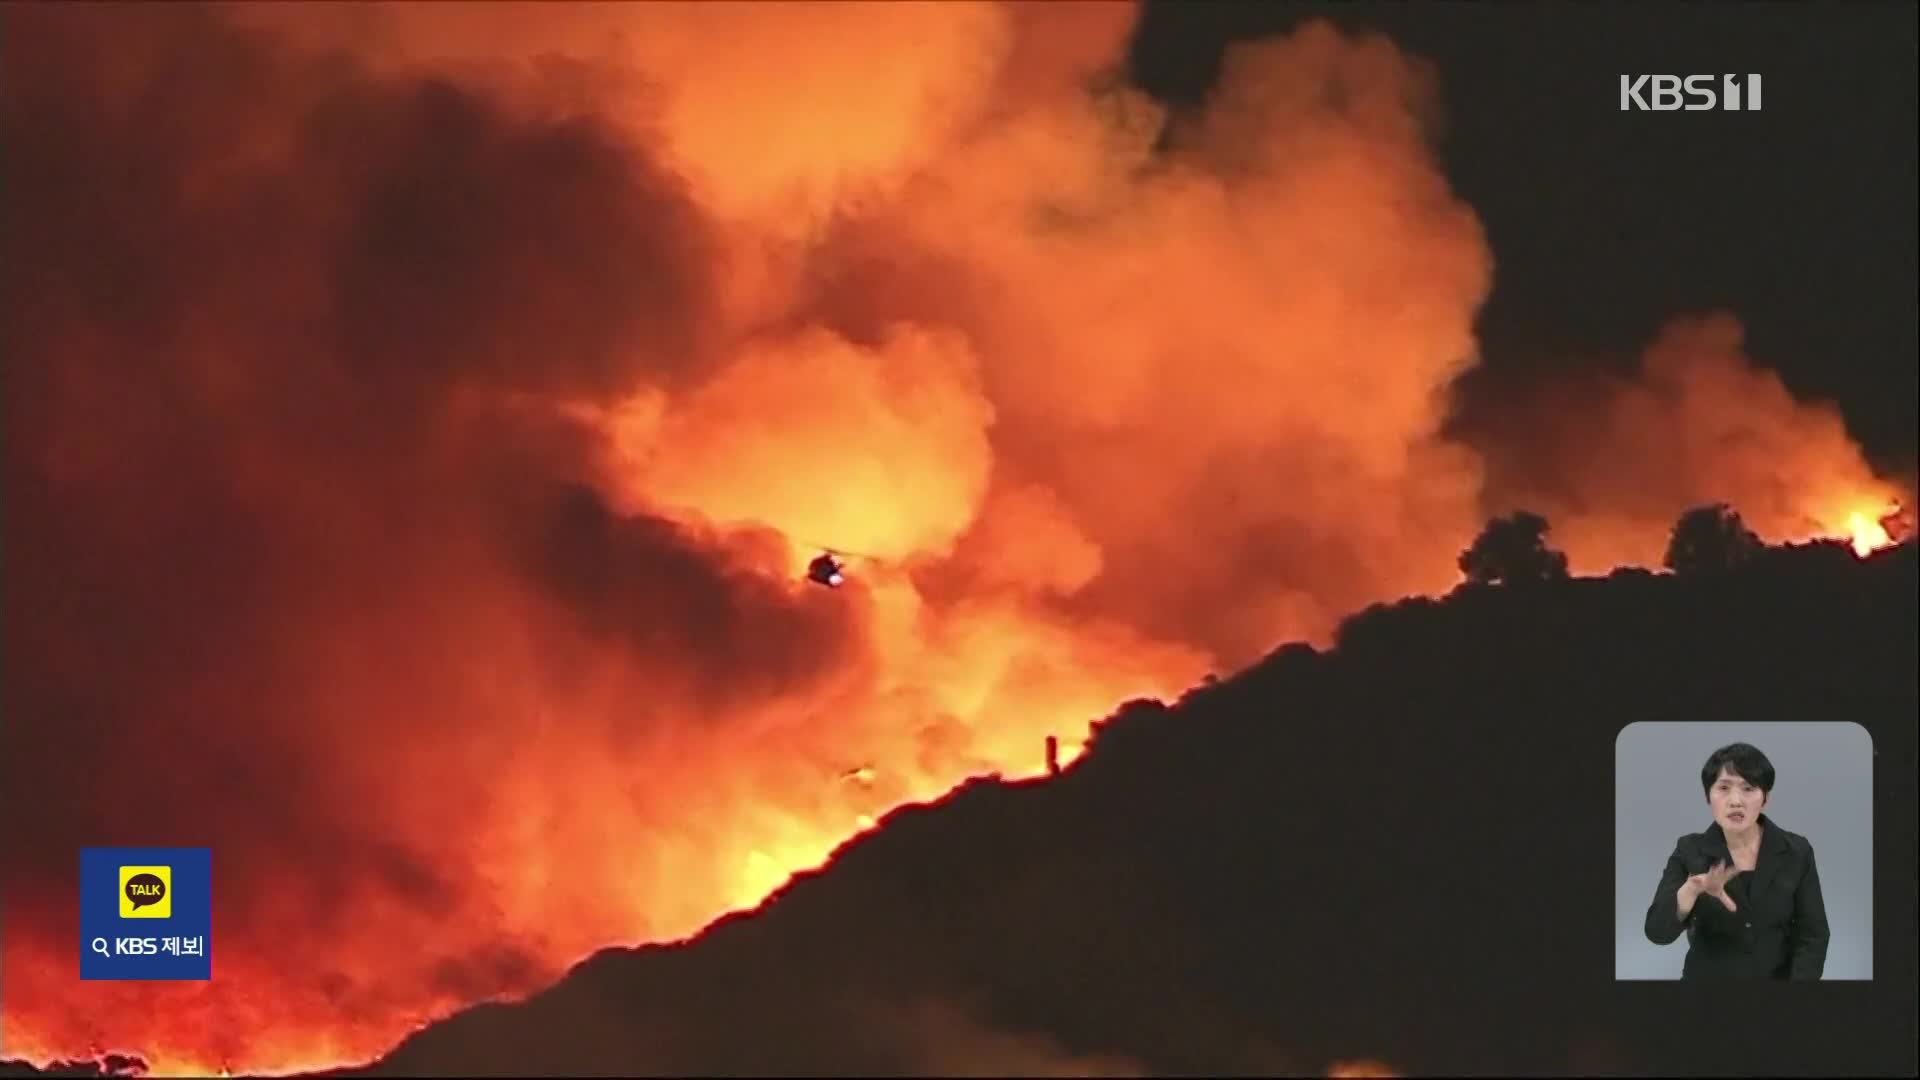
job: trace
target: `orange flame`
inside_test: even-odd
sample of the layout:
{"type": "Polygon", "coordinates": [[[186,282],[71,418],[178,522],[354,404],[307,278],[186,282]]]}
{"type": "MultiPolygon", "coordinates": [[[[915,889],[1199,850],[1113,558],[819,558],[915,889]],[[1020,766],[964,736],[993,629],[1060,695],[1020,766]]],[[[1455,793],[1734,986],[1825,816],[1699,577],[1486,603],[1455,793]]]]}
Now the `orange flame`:
{"type": "Polygon", "coordinates": [[[1864,558],[1873,552],[1893,545],[1894,541],[1883,523],[1886,518],[1899,513],[1899,503],[1893,503],[1884,513],[1874,516],[1858,511],[1850,512],[1847,519],[1847,530],[1856,554],[1864,558]]]}
{"type": "MultiPolygon", "coordinates": [[[[1526,439],[1476,449],[1446,437],[1447,392],[1477,353],[1472,330],[1493,266],[1479,221],[1450,191],[1427,142],[1433,77],[1386,41],[1316,26],[1230,51],[1210,110],[1178,120],[1136,91],[1087,89],[1123,58],[1136,11],[1117,4],[561,5],[506,4],[9,10],[7,138],[25,161],[9,265],[34,268],[34,307],[4,320],[21,339],[0,426],[30,505],[9,516],[9,666],[35,681],[9,717],[3,807],[69,830],[5,849],[5,1051],[43,1062],[92,1044],[136,1047],[159,1075],[316,1070],[375,1057],[425,1022],[477,1001],[531,992],[606,944],[682,938],[826,859],[850,830],[971,776],[1041,777],[1049,733],[1065,766],[1085,753],[1086,725],[1130,697],[1170,697],[1287,639],[1318,639],[1369,601],[1450,587],[1501,459],[1556,459],[1526,439]],[[214,981],[198,985],[77,982],[71,848],[160,832],[211,838],[220,893],[214,981]],[[857,553],[836,590],[798,580],[821,546],[857,553]],[[151,809],[96,797],[114,785],[154,787],[151,809]],[[560,486],[588,496],[556,510],[536,495],[560,486]],[[271,259],[233,239],[272,234],[271,259]]],[[[1739,353],[1737,327],[1716,321],[1656,347],[1643,379],[1608,399],[1542,501],[1579,563],[1655,562],[1674,514],[1723,490],[1770,540],[1815,522],[1870,547],[1886,540],[1862,524],[1882,489],[1832,412],[1795,401],[1739,353]]]]}

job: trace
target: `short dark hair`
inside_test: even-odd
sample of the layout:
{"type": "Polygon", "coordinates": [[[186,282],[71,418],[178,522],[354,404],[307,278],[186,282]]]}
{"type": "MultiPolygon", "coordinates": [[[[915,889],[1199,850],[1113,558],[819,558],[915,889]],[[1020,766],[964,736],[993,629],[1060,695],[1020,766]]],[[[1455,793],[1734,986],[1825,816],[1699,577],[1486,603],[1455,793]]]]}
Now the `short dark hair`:
{"type": "Polygon", "coordinates": [[[1776,780],[1775,770],[1769,759],[1758,748],[1746,743],[1733,743],[1713,751],[1700,772],[1703,793],[1710,793],[1713,784],[1719,777],[1723,767],[1729,767],[1734,774],[1754,784],[1764,793],[1770,794],[1776,780]]]}

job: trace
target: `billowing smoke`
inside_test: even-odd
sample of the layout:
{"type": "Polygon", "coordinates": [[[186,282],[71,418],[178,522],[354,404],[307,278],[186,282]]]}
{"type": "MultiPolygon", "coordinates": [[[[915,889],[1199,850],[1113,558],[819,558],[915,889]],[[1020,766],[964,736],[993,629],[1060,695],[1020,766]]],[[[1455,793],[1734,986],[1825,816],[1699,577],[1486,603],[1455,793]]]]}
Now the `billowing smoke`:
{"type": "Polygon", "coordinates": [[[1651,343],[1630,375],[1590,373],[1519,388],[1487,412],[1490,467],[1488,502],[1534,509],[1552,522],[1552,541],[1567,552],[1574,572],[1598,572],[1623,563],[1658,566],[1673,519],[1687,508],[1718,502],[1730,503],[1765,541],[1781,542],[1828,536],[1865,541],[1896,508],[1914,505],[1908,485],[1877,477],[1846,430],[1836,407],[1794,400],[1778,376],[1746,355],[1741,325],[1728,313],[1674,318],[1651,343]]]}
{"type": "MultiPolygon", "coordinates": [[[[1207,110],[1175,119],[1116,77],[1135,13],[1117,4],[925,5],[15,7],[5,37],[8,657],[4,741],[5,1050],[38,1059],[128,1048],[173,1069],[294,1069],[374,1056],[420,1021],[482,997],[531,990],[598,945],[679,936],[763,894],[887,808],[982,770],[1037,771],[1047,732],[1075,752],[1089,722],[1125,698],[1173,692],[1375,600],[1443,588],[1487,508],[1482,452],[1564,445],[1549,476],[1515,481],[1587,564],[1654,557],[1674,513],[1707,496],[1734,500],[1770,539],[1875,488],[1833,415],[1791,401],[1716,322],[1656,349],[1640,379],[1555,403],[1554,442],[1521,427],[1476,449],[1443,434],[1492,262],[1473,211],[1452,196],[1428,146],[1437,82],[1388,42],[1316,27],[1232,52],[1207,110]],[[215,849],[215,980],[156,986],[74,981],[74,848],[92,844],[205,844],[215,849]],[[819,547],[847,552],[853,581],[834,592],[796,580],[819,547]],[[1660,439],[1686,443],[1685,468],[1646,485],[1660,439]]],[[[975,1032],[927,1058],[958,1071],[957,1045],[1038,1070],[1047,1047],[975,1032]]]]}

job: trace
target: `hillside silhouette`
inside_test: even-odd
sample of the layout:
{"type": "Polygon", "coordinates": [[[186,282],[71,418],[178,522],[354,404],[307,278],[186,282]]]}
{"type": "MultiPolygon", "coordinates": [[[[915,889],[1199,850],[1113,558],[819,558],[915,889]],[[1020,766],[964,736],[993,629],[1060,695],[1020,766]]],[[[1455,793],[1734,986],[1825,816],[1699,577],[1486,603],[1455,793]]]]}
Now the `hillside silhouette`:
{"type": "Polygon", "coordinates": [[[1727,573],[1675,576],[1625,569],[1608,577],[1462,587],[1446,598],[1375,606],[1346,621],[1329,651],[1287,645],[1243,673],[1196,688],[1175,704],[1133,701],[1099,724],[1089,754],[1052,780],[969,782],[933,804],[900,809],[752,912],[729,915],[686,944],[603,950],[527,1001],[477,1006],[417,1032],[377,1063],[326,1075],[734,1074],[1323,1074],[1332,1061],[1375,1058],[1409,1074],[1912,1075],[1916,1070],[1915,859],[1916,573],[1913,543],[1861,560],[1839,544],[1764,549],[1727,573]],[[1655,720],[1857,720],[1875,739],[1875,982],[1713,987],[1613,982],[1613,767],[1615,734],[1630,721],[1655,720]]]}

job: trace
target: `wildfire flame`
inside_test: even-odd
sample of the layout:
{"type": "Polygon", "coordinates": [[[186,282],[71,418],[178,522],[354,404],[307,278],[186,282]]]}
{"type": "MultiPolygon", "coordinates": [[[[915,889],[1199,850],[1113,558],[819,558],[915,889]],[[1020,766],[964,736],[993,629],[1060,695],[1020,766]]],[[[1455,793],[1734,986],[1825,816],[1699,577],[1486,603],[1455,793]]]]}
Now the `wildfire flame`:
{"type": "Polygon", "coordinates": [[[1677,322],[1636,379],[1515,416],[1552,419],[1466,443],[1442,434],[1493,265],[1477,219],[1450,191],[1426,140],[1432,77],[1388,42],[1319,26],[1229,51],[1208,110],[1182,119],[1110,79],[1138,13],[1115,4],[501,5],[10,8],[3,135],[24,169],[9,182],[7,473],[9,710],[0,797],[7,819],[46,822],[0,862],[6,1053],[46,1062],[92,1044],[133,1048],[161,1075],[314,1071],[378,1056],[421,1023],[478,1001],[530,993],[604,945],[681,939],[826,859],[853,827],[979,774],[1042,777],[1049,733],[1064,767],[1086,751],[1086,725],[1131,697],[1169,697],[1382,598],[1445,591],[1489,503],[1520,495],[1549,515],[1576,568],[1655,562],[1678,512],[1724,498],[1776,542],[1818,525],[1864,552],[1890,542],[1866,509],[1890,497],[1832,411],[1797,401],[1744,353],[1730,317],[1677,322]],[[73,848],[110,841],[214,847],[215,979],[190,985],[75,981],[73,848]],[[839,589],[803,580],[822,543],[861,553],[839,589]]]}
{"type": "Polygon", "coordinates": [[[1894,541],[1883,521],[1900,512],[1899,503],[1893,503],[1884,513],[1870,517],[1861,511],[1850,512],[1847,519],[1847,532],[1856,554],[1864,558],[1877,550],[1892,546],[1894,541]]]}

